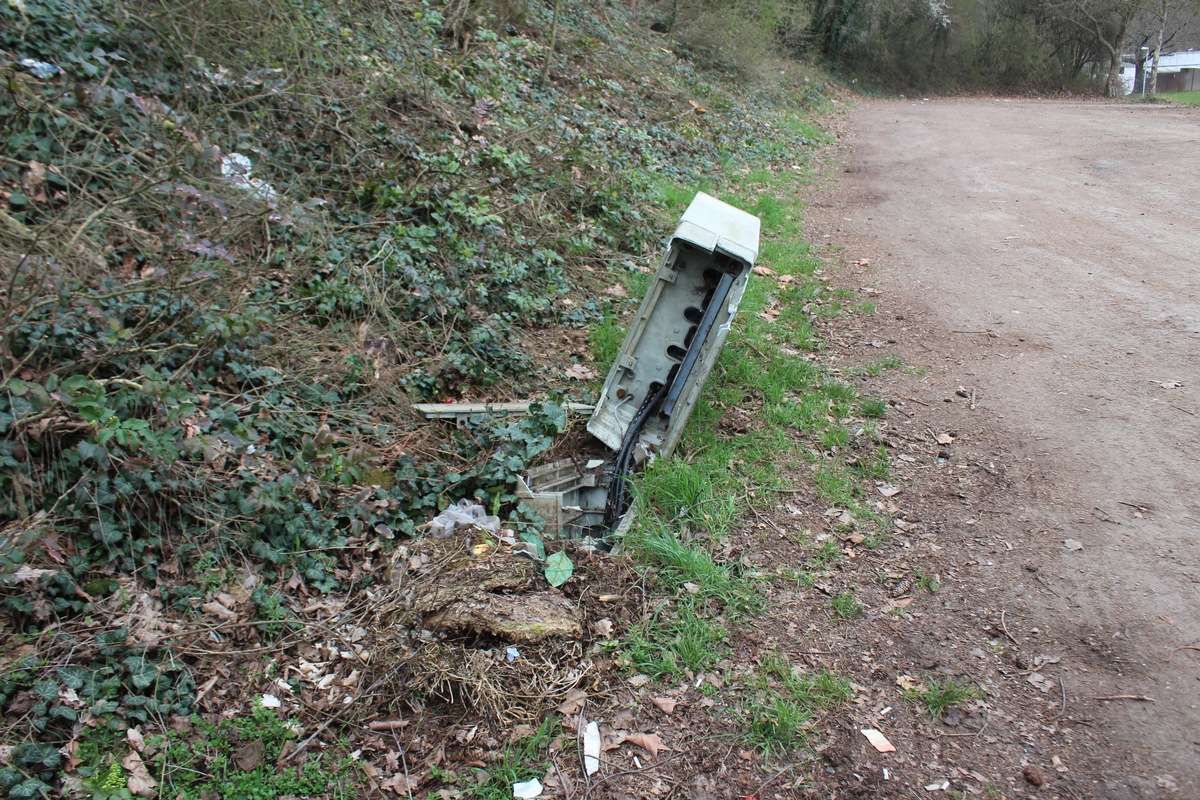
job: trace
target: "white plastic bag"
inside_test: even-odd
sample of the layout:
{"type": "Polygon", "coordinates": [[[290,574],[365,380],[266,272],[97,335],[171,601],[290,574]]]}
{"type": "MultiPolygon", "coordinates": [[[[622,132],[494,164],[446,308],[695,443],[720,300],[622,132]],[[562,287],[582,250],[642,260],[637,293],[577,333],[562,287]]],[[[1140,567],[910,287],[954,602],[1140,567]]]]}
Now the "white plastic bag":
{"type": "Polygon", "coordinates": [[[429,527],[431,535],[436,538],[443,539],[452,536],[456,525],[467,525],[477,527],[495,534],[499,532],[501,523],[500,518],[495,516],[489,516],[481,505],[472,503],[469,499],[463,498],[455,505],[448,508],[432,520],[429,527]]]}

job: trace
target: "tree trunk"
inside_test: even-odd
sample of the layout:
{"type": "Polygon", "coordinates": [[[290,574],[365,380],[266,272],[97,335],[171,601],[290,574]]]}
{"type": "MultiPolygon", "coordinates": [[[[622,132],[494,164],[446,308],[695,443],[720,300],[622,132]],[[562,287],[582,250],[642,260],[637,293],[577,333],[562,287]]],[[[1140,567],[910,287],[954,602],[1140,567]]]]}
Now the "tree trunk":
{"type": "Polygon", "coordinates": [[[1147,95],[1152,98],[1157,96],[1157,79],[1167,15],[1167,8],[1168,0],[1161,0],[1159,7],[1159,22],[1155,46],[1153,52],[1152,65],[1148,82],[1147,95]]]}
{"type": "Polygon", "coordinates": [[[556,0],[554,4],[549,46],[540,76],[539,85],[544,86],[548,81],[551,67],[556,48],[559,28],[559,23],[563,0],[556,0]]]}
{"type": "Polygon", "coordinates": [[[1124,88],[1120,76],[1122,49],[1125,40],[1129,22],[1129,17],[1123,15],[1111,41],[1101,35],[1097,25],[1097,37],[1108,52],[1110,62],[1104,92],[1106,97],[1121,97],[1124,93],[1124,88]]]}

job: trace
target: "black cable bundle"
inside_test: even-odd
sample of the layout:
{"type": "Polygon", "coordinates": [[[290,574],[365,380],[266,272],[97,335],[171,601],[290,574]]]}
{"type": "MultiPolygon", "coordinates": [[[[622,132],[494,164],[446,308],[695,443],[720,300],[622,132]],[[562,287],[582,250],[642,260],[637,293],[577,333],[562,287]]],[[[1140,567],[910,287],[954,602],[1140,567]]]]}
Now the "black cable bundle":
{"type": "Polygon", "coordinates": [[[674,381],[678,371],[678,364],[671,369],[666,382],[648,394],[628,426],[615,462],[613,475],[606,500],[603,524],[610,531],[625,509],[625,484],[633,449],[647,420],[658,409],[674,381]]]}

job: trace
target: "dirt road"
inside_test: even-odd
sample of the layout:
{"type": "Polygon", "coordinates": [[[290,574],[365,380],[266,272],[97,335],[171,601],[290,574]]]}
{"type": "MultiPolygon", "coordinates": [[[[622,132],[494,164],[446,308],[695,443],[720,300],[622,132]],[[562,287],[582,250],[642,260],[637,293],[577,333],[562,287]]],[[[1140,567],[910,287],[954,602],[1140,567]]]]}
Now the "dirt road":
{"type": "MultiPolygon", "coordinates": [[[[872,262],[858,277],[909,311],[888,323],[908,362],[929,368],[924,383],[960,411],[964,426],[990,430],[1006,457],[1010,491],[973,511],[978,527],[1007,542],[995,559],[996,605],[1008,608],[1011,633],[1060,659],[1064,703],[1131,756],[1135,775],[1096,775],[1104,796],[1200,797],[1200,397],[1200,110],[1089,102],[951,100],[862,102],[852,114],[844,141],[846,164],[838,195],[823,208],[826,236],[872,262]]],[[[1091,768],[1103,773],[1106,757],[1098,752],[1091,768]]]]}

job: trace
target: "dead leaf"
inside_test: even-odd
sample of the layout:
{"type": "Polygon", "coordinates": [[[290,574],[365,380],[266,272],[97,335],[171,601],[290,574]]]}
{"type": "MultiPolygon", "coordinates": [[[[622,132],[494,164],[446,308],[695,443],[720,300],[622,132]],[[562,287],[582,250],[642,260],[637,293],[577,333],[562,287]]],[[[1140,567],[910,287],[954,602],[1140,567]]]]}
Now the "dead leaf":
{"type": "Polygon", "coordinates": [[[419,789],[425,780],[425,772],[414,776],[400,773],[380,784],[382,789],[389,790],[400,796],[405,798],[412,797],[415,790],[419,789]]]}
{"type": "Polygon", "coordinates": [[[707,109],[693,100],[687,101],[691,104],[696,114],[703,114],[707,112],[707,109]]]}
{"type": "Polygon", "coordinates": [[[139,753],[144,752],[145,746],[144,738],[139,728],[135,728],[126,729],[126,735],[127,739],[134,751],[139,753]]]}
{"type": "Polygon", "coordinates": [[[887,498],[893,497],[901,492],[901,488],[891,485],[882,485],[878,487],[878,489],[881,495],[887,498]]]}
{"type": "Polygon", "coordinates": [[[369,729],[375,731],[395,731],[400,730],[406,727],[411,723],[407,720],[397,719],[391,720],[378,720],[371,722],[368,726],[369,729]]]}
{"type": "Polygon", "coordinates": [[[661,738],[657,734],[639,733],[633,733],[625,736],[622,741],[631,743],[647,751],[652,757],[657,757],[660,750],[671,750],[662,744],[661,738]]]}
{"type": "Polygon", "coordinates": [[[234,752],[232,757],[236,765],[244,772],[249,772],[255,769],[262,764],[264,753],[264,743],[260,740],[256,740],[248,743],[234,752]]]}
{"type": "Polygon", "coordinates": [[[897,678],[896,682],[898,686],[907,691],[911,691],[920,685],[920,681],[909,675],[902,675],[897,678]]]}
{"type": "Polygon", "coordinates": [[[635,688],[641,687],[646,685],[650,682],[650,678],[645,675],[639,674],[633,676],[628,679],[628,684],[635,688]]]}
{"type": "Polygon", "coordinates": [[[753,274],[768,277],[775,277],[779,274],[770,268],[763,266],[755,266],[752,270],[753,274]]]}
{"type": "Polygon", "coordinates": [[[614,284],[603,289],[603,293],[614,297],[625,298],[629,296],[625,287],[619,284],[614,284]]]}
{"type": "Polygon", "coordinates": [[[150,800],[158,795],[156,782],[151,776],[139,754],[132,751],[129,756],[122,760],[122,766],[129,774],[126,787],[133,795],[150,800]]]}
{"type": "Polygon", "coordinates": [[[937,437],[937,443],[944,445],[950,445],[955,441],[955,437],[948,433],[943,433],[937,437]]]}
{"type": "Polygon", "coordinates": [[[201,605],[201,610],[210,615],[227,622],[233,622],[237,620],[237,614],[215,600],[201,605]]]}
{"type": "Polygon", "coordinates": [[[217,683],[219,676],[214,675],[198,689],[195,702],[198,705],[217,683]]]}
{"type": "Polygon", "coordinates": [[[892,752],[896,752],[895,746],[879,731],[872,728],[861,729],[861,732],[878,752],[885,753],[892,752]]]}
{"type": "Polygon", "coordinates": [[[678,703],[678,701],[674,699],[662,697],[652,698],[653,705],[665,714],[672,715],[678,703]]]}
{"type": "Polygon", "coordinates": [[[557,708],[558,712],[566,716],[571,716],[579,713],[588,697],[588,693],[577,688],[572,689],[557,708]]]}
{"type": "Polygon", "coordinates": [[[581,364],[573,364],[565,370],[564,377],[577,380],[591,380],[598,377],[598,372],[589,366],[581,364]]]}
{"type": "Polygon", "coordinates": [[[602,638],[608,638],[612,636],[614,628],[612,621],[609,618],[605,618],[592,623],[592,626],[595,633],[602,638]]]}

